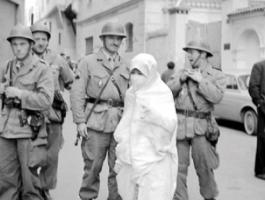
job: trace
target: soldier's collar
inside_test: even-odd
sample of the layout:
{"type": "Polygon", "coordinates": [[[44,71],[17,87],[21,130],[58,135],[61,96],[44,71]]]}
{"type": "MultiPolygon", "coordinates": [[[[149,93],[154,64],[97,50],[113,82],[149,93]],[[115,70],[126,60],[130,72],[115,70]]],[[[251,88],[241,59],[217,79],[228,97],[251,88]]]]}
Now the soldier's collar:
{"type": "Polygon", "coordinates": [[[108,53],[105,49],[106,48],[102,48],[102,52],[103,54],[107,59],[109,61],[115,62],[116,60],[119,56],[119,55],[120,54],[116,53],[112,55],[108,53]]]}
{"type": "Polygon", "coordinates": [[[20,63],[21,66],[29,66],[32,62],[32,60],[33,56],[31,52],[29,55],[25,60],[21,61],[20,61],[16,59],[16,63],[20,63]]]}

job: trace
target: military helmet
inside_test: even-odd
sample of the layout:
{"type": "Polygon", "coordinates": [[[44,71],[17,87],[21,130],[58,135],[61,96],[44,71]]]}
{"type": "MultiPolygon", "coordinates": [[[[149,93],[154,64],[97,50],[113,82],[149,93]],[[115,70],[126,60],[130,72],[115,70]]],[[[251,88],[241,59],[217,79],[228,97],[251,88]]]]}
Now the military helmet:
{"type": "Polygon", "coordinates": [[[15,26],[11,29],[9,36],[8,35],[7,39],[10,43],[12,39],[15,38],[22,38],[27,39],[33,42],[34,42],[34,40],[32,34],[32,33],[29,27],[21,25],[22,24],[19,24],[15,26]]]}
{"type": "Polygon", "coordinates": [[[49,40],[51,36],[51,34],[48,26],[43,23],[36,23],[32,25],[31,28],[32,33],[39,32],[43,32],[47,34],[49,40]]]}
{"type": "Polygon", "coordinates": [[[99,36],[100,38],[104,36],[111,35],[119,36],[123,38],[127,37],[126,36],[124,29],[124,27],[120,24],[112,22],[109,22],[105,24],[102,28],[100,36],[99,36]]]}
{"type": "Polygon", "coordinates": [[[204,42],[200,41],[190,41],[183,49],[184,51],[188,51],[189,49],[193,49],[206,52],[208,56],[208,57],[212,57],[213,55],[213,53],[212,53],[208,44],[204,42]]]}

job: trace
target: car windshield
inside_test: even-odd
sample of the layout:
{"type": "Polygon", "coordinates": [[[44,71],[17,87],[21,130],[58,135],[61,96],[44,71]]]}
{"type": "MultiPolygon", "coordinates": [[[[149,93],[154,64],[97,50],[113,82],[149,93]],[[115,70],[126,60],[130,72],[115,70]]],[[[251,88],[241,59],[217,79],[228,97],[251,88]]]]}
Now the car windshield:
{"type": "Polygon", "coordinates": [[[238,78],[239,87],[243,90],[248,90],[249,83],[250,75],[240,75],[238,78]]]}

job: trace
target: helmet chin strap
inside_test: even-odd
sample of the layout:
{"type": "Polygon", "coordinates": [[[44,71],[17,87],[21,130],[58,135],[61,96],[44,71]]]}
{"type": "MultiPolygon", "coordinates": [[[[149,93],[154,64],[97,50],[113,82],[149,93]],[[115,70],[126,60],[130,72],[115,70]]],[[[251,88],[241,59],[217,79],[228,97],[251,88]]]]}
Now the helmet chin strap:
{"type": "Polygon", "coordinates": [[[198,68],[196,65],[201,57],[201,52],[193,63],[192,65],[191,63],[191,65],[193,69],[198,68]]]}

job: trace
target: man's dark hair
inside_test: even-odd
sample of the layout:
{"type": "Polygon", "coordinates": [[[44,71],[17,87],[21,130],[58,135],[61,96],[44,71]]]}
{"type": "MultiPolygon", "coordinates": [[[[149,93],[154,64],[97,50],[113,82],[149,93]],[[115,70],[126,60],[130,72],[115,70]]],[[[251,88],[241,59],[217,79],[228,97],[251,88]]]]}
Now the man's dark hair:
{"type": "Polygon", "coordinates": [[[170,69],[174,69],[175,65],[175,63],[171,61],[167,63],[167,67],[170,69]]]}

